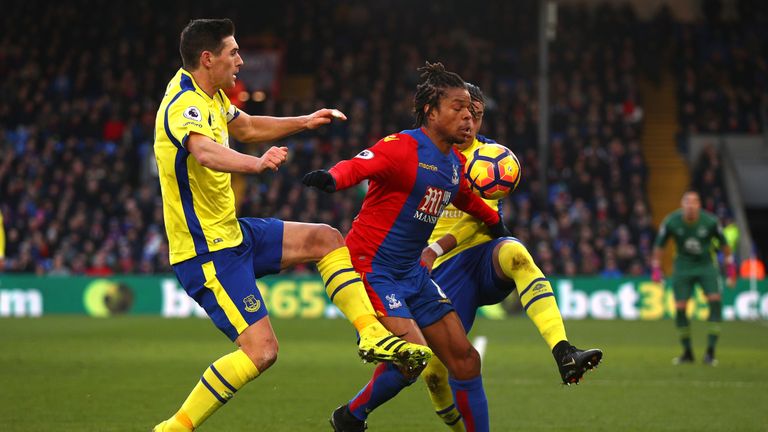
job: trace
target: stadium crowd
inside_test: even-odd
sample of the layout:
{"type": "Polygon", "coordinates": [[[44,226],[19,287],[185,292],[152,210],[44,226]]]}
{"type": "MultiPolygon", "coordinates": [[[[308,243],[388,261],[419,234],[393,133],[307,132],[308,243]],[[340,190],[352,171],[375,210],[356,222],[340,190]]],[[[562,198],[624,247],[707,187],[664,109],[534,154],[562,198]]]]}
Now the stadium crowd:
{"type": "Polygon", "coordinates": [[[719,2],[705,2],[710,5],[705,10],[705,19],[700,22],[679,25],[675,34],[675,70],[678,82],[679,120],[683,138],[693,133],[761,133],[765,107],[768,102],[768,53],[764,43],[768,21],[768,13],[763,3],[749,0],[737,2],[738,9],[731,12],[738,14],[738,22],[724,18],[719,2]]]}
{"type": "MultiPolygon", "coordinates": [[[[332,161],[348,158],[384,136],[413,126],[411,108],[417,68],[426,60],[438,60],[480,86],[488,97],[484,134],[510,147],[521,160],[524,177],[518,189],[505,204],[505,217],[514,234],[528,245],[545,274],[645,275],[654,235],[645,188],[648,172],[639,146],[643,108],[637,89],[640,71],[659,71],[662,58],[645,55],[659,26],[671,25],[664,19],[642,24],[628,7],[602,6],[593,11],[581,6],[561,6],[557,37],[551,45],[551,145],[546,165],[547,190],[539,181],[536,20],[537,2],[480,2],[468,16],[459,1],[362,5],[351,1],[291,1],[250,14],[248,4],[234,1],[228,15],[236,19],[238,40],[246,47],[250,36],[269,34],[285,52],[285,73],[313,76],[312,97],[299,102],[269,97],[263,102],[248,101],[244,109],[252,114],[298,115],[324,105],[340,108],[350,121],[284,139],[290,150],[290,163],[278,172],[246,179],[238,205],[240,215],[329,223],[346,233],[359,206],[364,188],[327,196],[301,186],[297,179],[310,170],[330,167],[332,161]]],[[[0,161],[0,208],[4,216],[7,239],[5,271],[61,274],[164,273],[169,269],[161,205],[152,152],[154,117],[167,78],[178,68],[176,32],[192,17],[227,14],[201,4],[169,9],[179,13],[162,15],[147,1],[116,5],[96,20],[78,0],[41,8],[42,14],[30,14],[38,1],[13,4],[0,20],[7,31],[0,44],[0,161]]],[[[741,70],[765,72],[765,60],[733,47],[727,50],[743,62],[683,56],[681,98],[716,79],[709,75],[731,76],[741,70]]],[[[696,108],[721,114],[723,128],[736,115],[739,130],[753,132],[760,104],[742,88],[734,88],[704,101],[690,101],[696,108]]],[[[683,52],[696,51],[687,38],[695,28],[675,24],[683,52]]],[[[686,117],[687,101],[680,116],[687,131],[694,131],[700,117],[686,117]]],[[[707,182],[715,166],[710,159],[699,180],[707,182]]]]}

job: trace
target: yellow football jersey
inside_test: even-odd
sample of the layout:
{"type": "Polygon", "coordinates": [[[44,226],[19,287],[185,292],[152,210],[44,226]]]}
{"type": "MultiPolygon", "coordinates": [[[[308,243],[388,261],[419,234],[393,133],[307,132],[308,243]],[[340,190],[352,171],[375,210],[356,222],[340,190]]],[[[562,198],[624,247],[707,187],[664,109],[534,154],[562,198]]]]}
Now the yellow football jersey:
{"type": "Polygon", "coordinates": [[[220,89],[212,98],[200,89],[189,72],[181,68],[169,83],[156,117],[154,150],[158,168],[162,195],[165,226],[169,243],[170,264],[175,264],[201,254],[239,245],[242,241],[242,234],[235,212],[235,200],[229,173],[215,171],[201,166],[185,147],[191,133],[199,133],[224,146],[229,146],[227,124],[241,114],[220,89]]]}
{"type": "MultiPolygon", "coordinates": [[[[433,267],[436,268],[443,262],[465,250],[492,239],[488,229],[483,222],[460,210],[450,203],[444,210],[437,222],[429,240],[430,243],[435,242],[449,232],[455,236],[459,242],[457,247],[438,258],[435,262],[433,267]]],[[[486,144],[475,138],[474,142],[467,148],[460,152],[469,159],[470,155],[479,147],[486,144]]],[[[492,209],[500,210],[500,201],[496,200],[484,200],[492,209]]]]}

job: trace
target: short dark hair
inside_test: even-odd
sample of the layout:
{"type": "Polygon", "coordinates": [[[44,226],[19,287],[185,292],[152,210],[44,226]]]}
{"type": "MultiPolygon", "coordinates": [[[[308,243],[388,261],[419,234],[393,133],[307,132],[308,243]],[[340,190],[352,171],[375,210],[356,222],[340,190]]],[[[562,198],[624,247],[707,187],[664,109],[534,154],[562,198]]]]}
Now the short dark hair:
{"type": "Polygon", "coordinates": [[[417,86],[416,92],[414,98],[414,112],[416,116],[416,120],[415,127],[421,127],[427,123],[427,114],[433,109],[438,106],[439,100],[444,94],[447,88],[467,88],[464,80],[456,73],[447,71],[441,62],[433,63],[426,62],[425,66],[417,69],[420,73],[421,82],[417,86]],[[424,109],[427,104],[431,107],[425,114],[424,109]]]}
{"type": "Polygon", "coordinates": [[[483,93],[480,88],[476,85],[471,83],[466,83],[467,91],[468,89],[472,102],[479,102],[485,105],[485,98],[483,93]]]}
{"type": "Polygon", "coordinates": [[[229,36],[233,36],[235,32],[234,23],[229,19],[199,19],[191,20],[181,32],[179,50],[181,55],[184,69],[193,70],[199,67],[199,58],[203,51],[209,51],[217,55],[219,55],[224,46],[223,39],[229,36]]]}

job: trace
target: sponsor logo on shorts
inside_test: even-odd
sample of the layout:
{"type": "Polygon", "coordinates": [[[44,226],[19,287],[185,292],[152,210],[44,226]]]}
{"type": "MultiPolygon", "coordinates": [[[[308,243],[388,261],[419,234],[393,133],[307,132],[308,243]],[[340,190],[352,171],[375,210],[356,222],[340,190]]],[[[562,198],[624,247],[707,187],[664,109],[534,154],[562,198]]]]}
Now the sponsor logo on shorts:
{"type": "Polygon", "coordinates": [[[261,302],[258,298],[257,300],[254,295],[250,295],[243,299],[243,301],[245,305],[245,310],[252,313],[257,311],[261,308],[261,302]]]}
{"type": "Polygon", "coordinates": [[[388,307],[390,310],[398,308],[402,306],[402,303],[396,298],[395,294],[390,294],[385,296],[385,298],[388,302],[388,307]]]}

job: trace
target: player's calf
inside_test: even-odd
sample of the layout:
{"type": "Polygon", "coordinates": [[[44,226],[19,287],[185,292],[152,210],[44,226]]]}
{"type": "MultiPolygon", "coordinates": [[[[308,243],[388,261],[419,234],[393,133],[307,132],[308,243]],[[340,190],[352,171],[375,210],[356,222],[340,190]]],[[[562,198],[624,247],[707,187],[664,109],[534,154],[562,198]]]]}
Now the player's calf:
{"type": "Polygon", "coordinates": [[[436,356],[429,363],[422,375],[427,387],[432,404],[436,414],[441,420],[451,431],[458,432],[464,432],[465,430],[461,415],[456,407],[452,391],[449,384],[449,373],[447,369],[436,356]]]}

